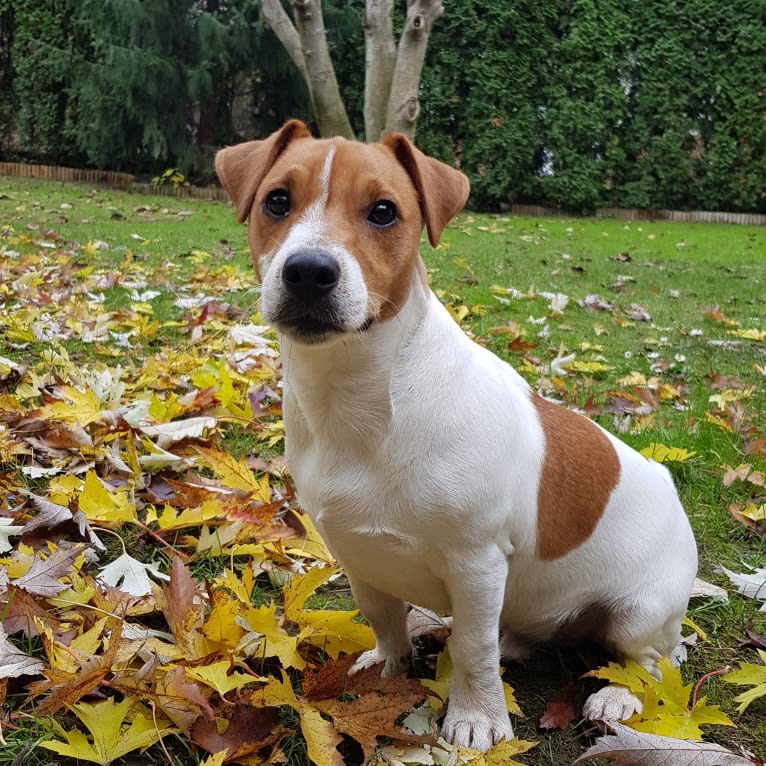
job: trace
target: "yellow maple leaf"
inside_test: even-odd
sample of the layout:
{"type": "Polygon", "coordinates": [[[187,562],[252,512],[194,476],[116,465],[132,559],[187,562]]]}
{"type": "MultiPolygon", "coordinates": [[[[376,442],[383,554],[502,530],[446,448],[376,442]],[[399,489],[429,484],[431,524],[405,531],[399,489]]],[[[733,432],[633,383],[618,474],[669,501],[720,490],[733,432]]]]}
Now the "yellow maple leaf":
{"type": "Polygon", "coordinates": [[[98,477],[93,470],[87,472],[82,490],[79,495],[79,508],[85,515],[88,520],[96,522],[102,526],[115,527],[121,526],[123,523],[136,521],[136,510],[129,500],[126,492],[110,491],[107,487],[98,477]]]}
{"type": "Polygon", "coordinates": [[[158,516],[153,508],[147,515],[146,523],[156,522],[162,531],[179,529],[191,526],[199,526],[208,521],[224,516],[225,512],[217,498],[210,498],[197,507],[179,510],[167,504],[163,508],[162,514],[158,516]]]}
{"type": "Polygon", "coordinates": [[[759,330],[755,328],[748,329],[728,330],[728,334],[736,336],[745,339],[760,341],[766,340],[766,330],[759,330]]]}
{"type": "Polygon", "coordinates": [[[218,361],[207,359],[201,368],[191,375],[192,384],[200,388],[215,388],[216,399],[220,402],[223,408],[236,417],[250,420],[253,416],[253,411],[247,393],[247,379],[232,372],[226,360],[222,358],[218,361]]]}
{"type": "Polygon", "coordinates": [[[623,665],[609,661],[608,666],[595,669],[584,674],[585,676],[599,678],[626,687],[635,694],[639,695],[643,694],[645,687],[657,681],[645,668],[634,661],[630,660],[623,665]]]}
{"type": "Polygon", "coordinates": [[[473,766],[525,766],[520,761],[514,760],[513,756],[525,753],[539,743],[515,738],[511,740],[503,740],[485,752],[476,751],[466,747],[458,746],[458,752],[463,763],[469,763],[473,766]]]}
{"type": "Polygon", "coordinates": [[[302,670],[305,666],[305,662],[297,650],[298,638],[287,633],[280,624],[277,616],[276,605],[273,601],[269,606],[251,607],[246,613],[243,618],[251,630],[261,635],[257,650],[258,654],[264,656],[277,656],[283,667],[293,667],[302,670]]]}
{"type": "Polygon", "coordinates": [[[754,687],[736,696],[735,701],[739,703],[738,712],[741,713],[755,700],[766,695],[766,651],[758,649],[758,653],[764,665],[744,662],[740,662],[738,668],[723,677],[724,682],[738,685],[754,687]]]}
{"type": "Polygon", "coordinates": [[[301,730],[306,741],[309,759],[317,766],[337,766],[340,762],[336,747],[342,740],[331,723],[323,718],[319,710],[315,708],[308,702],[296,696],[284,668],[281,681],[271,677],[264,687],[253,692],[250,699],[251,704],[258,706],[274,706],[287,705],[291,707],[299,714],[301,730]]]}
{"type": "Polygon", "coordinates": [[[119,758],[134,750],[146,748],[158,741],[164,734],[172,730],[171,725],[163,719],[155,723],[150,712],[133,698],[126,696],[119,704],[112,699],[93,704],[81,703],[74,705],[71,709],[90,734],[90,738],[80,730],[66,731],[54,722],[54,730],[63,740],[48,740],[40,743],[41,746],[62,755],[107,766],[119,758]],[[130,712],[131,718],[126,721],[130,712]]]}
{"type": "Polygon", "coordinates": [[[211,597],[213,601],[211,609],[200,632],[218,649],[228,652],[236,647],[242,637],[244,631],[235,621],[240,611],[240,602],[236,600],[231,600],[228,594],[221,591],[211,590],[211,597]]]}
{"type": "Polygon", "coordinates": [[[582,361],[574,360],[571,365],[571,369],[576,372],[587,373],[598,373],[612,370],[615,367],[598,361],[582,361]]]}
{"type": "Polygon", "coordinates": [[[641,455],[660,463],[675,462],[679,463],[684,462],[697,454],[678,447],[671,447],[658,443],[652,443],[639,451],[641,455]]]}
{"type": "Polygon", "coordinates": [[[334,563],[334,558],[327,548],[321,536],[308,515],[302,513],[298,518],[306,533],[306,537],[299,543],[294,543],[293,539],[285,542],[285,552],[292,556],[307,557],[330,563],[334,563]]]}
{"type": "Polygon", "coordinates": [[[71,582],[71,587],[64,590],[54,596],[47,597],[47,602],[51,605],[63,609],[89,604],[91,600],[96,592],[96,588],[91,581],[72,571],[68,576],[71,582]]]}
{"type": "Polygon", "coordinates": [[[629,688],[643,703],[643,710],[622,723],[638,731],[682,739],[702,740],[702,733],[700,726],[705,724],[734,726],[733,722],[715,705],[708,705],[704,696],[690,707],[690,700],[693,684],[683,685],[679,668],[674,667],[668,658],[662,657],[657,664],[662,674],[662,680],[658,681],[644,667],[633,661],[629,661],[623,666],[611,662],[607,667],[591,671],[584,675],[604,679],[629,688]]]}
{"type": "Polygon", "coordinates": [[[369,626],[359,623],[354,623],[353,619],[359,614],[359,610],[305,610],[304,605],[309,595],[338,571],[335,567],[314,567],[304,575],[295,575],[284,588],[284,608],[285,616],[301,628],[299,639],[326,651],[333,659],[337,658],[340,652],[349,653],[373,648],[375,644],[374,636],[369,626]]]}
{"type": "Polygon", "coordinates": [[[222,695],[233,689],[238,689],[246,685],[257,682],[261,678],[240,671],[232,670],[231,662],[226,659],[203,666],[197,667],[185,667],[185,674],[212,688],[222,695]]]}
{"type": "Polygon", "coordinates": [[[314,567],[310,569],[303,575],[295,575],[284,588],[284,606],[285,616],[293,622],[297,622],[306,600],[316,589],[326,582],[339,571],[337,567],[330,566],[328,567],[314,567]]]}
{"type": "Polygon", "coordinates": [[[753,503],[749,503],[739,512],[744,516],[756,522],[762,521],[766,521],[766,503],[757,506],[753,503]]]}
{"type": "Polygon", "coordinates": [[[270,501],[271,497],[268,475],[264,475],[259,480],[243,459],[238,460],[226,452],[198,447],[196,451],[202,458],[206,464],[216,475],[226,487],[242,490],[251,494],[254,499],[259,500],[265,503],[270,501]]]}
{"type": "Polygon", "coordinates": [[[217,577],[214,582],[216,586],[224,588],[230,591],[242,604],[250,605],[255,583],[255,576],[252,561],[244,567],[241,577],[237,577],[234,571],[226,567],[222,574],[217,577]]]}
{"type": "Polygon", "coordinates": [[[71,386],[61,386],[56,390],[65,399],[42,407],[40,411],[40,418],[48,420],[59,420],[69,422],[77,422],[84,427],[90,424],[101,420],[104,407],[95,392],[91,389],[81,391],[71,386]]]}
{"type": "Polygon", "coordinates": [[[209,756],[199,763],[199,766],[223,766],[223,764],[229,751],[227,747],[227,749],[220,751],[209,756]]]}

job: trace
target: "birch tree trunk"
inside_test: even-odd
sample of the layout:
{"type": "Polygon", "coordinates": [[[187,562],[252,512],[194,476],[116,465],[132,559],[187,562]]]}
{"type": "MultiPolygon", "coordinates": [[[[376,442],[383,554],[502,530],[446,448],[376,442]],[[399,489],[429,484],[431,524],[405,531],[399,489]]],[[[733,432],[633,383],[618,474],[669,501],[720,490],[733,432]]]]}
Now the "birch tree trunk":
{"type": "Polygon", "coordinates": [[[300,36],[287,13],[279,0],[262,0],[261,7],[261,13],[263,18],[278,38],[310,89],[308,73],[306,69],[300,36]]]}
{"type": "Polygon", "coordinates": [[[367,142],[374,142],[379,139],[386,125],[386,119],[397,53],[392,28],[393,0],[367,0],[363,22],[365,37],[365,83],[364,106],[365,136],[367,142]]]}
{"type": "MultiPolygon", "coordinates": [[[[420,107],[418,92],[429,36],[434,23],[445,12],[441,0],[407,0],[407,17],[398,47],[393,38],[393,0],[366,0],[363,22],[365,37],[365,90],[364,105],[365,137],[368,142],[377,141],[383,133],[397,131],[413,140],[420,107]]],[[[353,132],[339,90],[328,48],[320,0],[291,0],[294,13],[293,22],[278,0],[261,0],[262,17],[275,33],[307,83],[315,118],[322,137],[339,136],[353,138],[353,132]]]]}
{"type": "Polygon", "coordinates": [[[294,24],[278,0],[262,0],[261,7],[262,17],[275,33],[307,84],[316,121],[322,137],[342,136],[353,140],[354,136],[339,90],[328,48],[320,0],[292,0],[294,12],[294,24]]]}
{"type": "Polygon", "coordinates": [[[354,134],[341,97],[328,48],[320,0],[293,0],[292,4],[295,10],[295,26],[300,38],[312,101],[319,130],[322,137],[337,136],[353,139],[354,134]]]}
{"type": "Polygon", "coordinates": [[[444,10],[441,0],[408,0],[407,16],[398,48],[386,119],[385,132],[401,132],[413,141],[418,116],[420,111],[420,102],[418,96],[419,85],[429,36],[435,21],[443,15],[444,10]]]}

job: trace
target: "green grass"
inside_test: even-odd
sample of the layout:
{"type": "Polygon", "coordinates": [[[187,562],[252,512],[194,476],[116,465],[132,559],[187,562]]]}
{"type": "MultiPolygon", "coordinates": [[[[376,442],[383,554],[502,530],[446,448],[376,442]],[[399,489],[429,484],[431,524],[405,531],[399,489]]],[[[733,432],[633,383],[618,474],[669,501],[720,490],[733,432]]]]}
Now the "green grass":
{"type": "MultiPolygon", "coordinates": [[[[739,337],[731,332],[766,329],[766,228],[586,219],[535,219],[463,214],[448,229],[438,250],[422,247],[435,291],[461,318],[465,331],[510,362],[540,391],[582,408],[639,450],[656,441],[696,453],[687,463],[670,465],[698,539],[702,577],[726,586],[718,565],[742,571],[746,565],[764,566],[766,539],[749,533],[726,510],[731,503],[765,502],[764,490],[741,482],[728,488],[722,485],[723,466],[746,462],[766,471],[764,454],[746,454],[747,447],[766,434],[766,341],[739,337]],[[615,402],[640,390],[623,379],[636,373],[656,379],[656,406],[646,420],[613,412],[615,402]],[[709,417],[721,376],[751,392],[742,400],[734,430],[726,431],[709,417]],[[609,369],[554,376],[550,362],[571,352],[578,362],[597,362],[609,369]],[[612,312],[591,311],[577,304],[592,294],[613,305],[612,312]],[[550,310],[551,299],[541,293],[562,294],[570,299],[559,316],[550,310]],[[652,321],[638,321],[629,315],[634,303],[647,311],[652,321]]],[[[208,292],[213,284],[223,311],[244,321],[257,321],[256,293],[244,227],[236,227],[233,209],[221,203],[138,196],[77,186],[0,178],[0,267],[17,253],[38,254],[41,240],[62,245],[67,257],[50,264],[41,256],[35,277],[42,291],[53,292],[58,281],[95,269],[107,279],[103,307],[126,332],[144,318],[129,348],[114,354],[114,342],[85,343],[74,333],[62,345],[77,364],[141,364],[145,356],[160,353],[178,360],[180,370],[186,354],[215,355],[221,351],[192,344],[188,329],[196,311],[176,305],[176,299],[208,292]],[[159,290],[150,313],[137,312],[134,291],[159,290]]],[[[547,704],[568,681],[590,668],[589,658],[574,650],[545,650],[522,667],[512,666],[509,677],[527,717],[514,723],[517,735],[542,742],[526,761],[539,764],[570,763],[587,743],[582,727],[544,734],[536,725],[547,704]]],[[[741,659],[755,662],[753,650],[739,647],[749,623],[757,633],[766,634],[766,619],[755,602],[733,594],[728,604],[694,600],[689,615],[708,634],[691,652],[683,673],[690,680],[741,659]]],[[[766,754],[766,700],[760,699],[739,717],[732,699],[741,690],[715,678],[705,683],[704,693],[733,717],[739,728],[710,732],[719,743],[766,754]]],[[[21,305],[0,320],[1,355],[31,366],[51,353],[50,341],[31,338],[20,348],[19,335],[30,318],[48,312],[44,305],[21,305]]],[[[229,427],[222,442],[238,457],[257,451],[266,460],[276,455],[246,422],[229,427]]],[[[27,722],[22,733],[3,730],[10,745],[0,755],[0,764],[11,763],[25,741],[41,736],[38,724],[27,722]]],[[[348,594],[324,589],[311,606],[344,607],[348,594]]],[[[196,574],[216,575],[219,561],[204,559],[196,564],[196,574]]],[[[90,321],[87,311],[67,306],[72,321],[90,321]]],[[[268,600],[268,588],[257,597],[268,600]]]]}

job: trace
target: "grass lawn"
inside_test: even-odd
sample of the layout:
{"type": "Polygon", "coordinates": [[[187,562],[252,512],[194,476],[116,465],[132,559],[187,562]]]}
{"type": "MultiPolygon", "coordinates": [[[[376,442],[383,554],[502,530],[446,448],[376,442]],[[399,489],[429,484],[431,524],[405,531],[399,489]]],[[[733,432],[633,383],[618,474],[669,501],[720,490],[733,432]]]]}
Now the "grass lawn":
{"type": "MultiPolygon", "coordinates": [[[[167,571],[172,550],[180,550],[193,575],[221,584],[227,567],[238,573],[253,555],[272,574],[258,573],[247,598],[266,610],[295,558],[279,540],[290,533],[290,485],[283,480],[277,358],[249,353],[230,328],[260,322],[244,227],[236,227],[233,210],[225,204],[140,196],[77,186],[0,178],[0,477],[5,497],[0,502],[0,524],[22,526],[44,510],[38,497],[81,511],[106,547],[97,561],[76,564],[77,575],[61,574],[71,599],[88,605],[89,612],[36,593],[36,604],[57,620],[53,637],[40,628],[10,634],[12,645],[48,664],[72,650],[66,642],[99,626],[96,602],[85,598],[84,578],[127,549],[136,558],[167,571]],[[191,417],[215,419],[194,437],[166,436],[163,455],[152,451],[151,438],[118,418],[106,423],[98,411],[129,410],[158,425],[191,417]],[[169,504],[176,512],[210,503],[213,483],[249,493],[247,506],[238,494],[208,525],[157,520],[169,504]],[[125,524],[88,506],[83,482],[91,472],[109,480],[109,490],[128,498],[132,516],[125,524]],[[226,452],[253,472],[235,481],[211,456],[226,452]],[[262,518],[242,517],[264,506],[280,514],[280,535],[262,518]],[[82,398],[87,390],[99,390],[98,408],[82,398]],[[212,534],[219,542],[200,547],[198,537],[212,534]],[[262,478],[263,502],[250,503],[262,478]],[[255,528],[275,537],[265,547],[255,528]]],[[[657,443],[693,454],[669,463],[699,542],[701,578],[730,589],[728,603],[700,597],[690,603],[689,617],[703,632],[682,671],[688,684],[738,661],[759,662],[754,646],[766,633],[766,617],[757,601],[734,593],[719,566],[740,572],[766,563],[766,228],[596,219],[526,219],[465,213],[448,228],[438,249],[421,248],[434,289],[473,338],[509,361],[540,392],[580,408],[639,450],[657,443]],[[751,514],[738,521],[731,511],[751,514]]],[[[537,725],[549,701],[594,665],[590,652],[548,648],[505,674],[526,717],[514,719],[515,733],[540,744],[520,759],[531,764],[572,763],[598,732],[576,721],[562,730],[542,731],[537,725]]],[[[5,685],[0,671],[0,723],[7,745],[0,748],[0,766],[75,762],[36,745],[54,738],[50,723],[28,700],[30,676],[11,677],[5,685]]],[[[715,676],[704,681],[700,693],[730,716],[736,727],[704,727],[706,737],[734,750],[741,747],[766,757],[766,695],[739,715],[734,697],[744,690],[715,676]]],[[[169,736],[129,763],[201,764],[207,755],[185,736],[169,736]]],[[[40,539],[10,535],[0,561],[13,582],[40,539]]],[[[306,605],[309,609],[352,609],[342,577],[316,591],[306,605]]],[[[133,604],[130,619],[147,628],[168,631],[157,603],[143,615],[133,604]]],[[[281,745],[290,763],[307,763],[302,738],[293,734],[281,745]]],[[[104,631],[77,656],[100,656],[108,642],[104,631]]],[[[62,705],[55,716],[69,731],[75,722],[62,705]]],[[[283,706],[282,724],[296,729],[297,715],[283,706]]],[[[111,685],[124,694],[117,678],[106,676],[101,691],[111,685]]],[[[0,595],[0,619],[8,615],[9,599],[0,595]]],[[[154,693],[143,688],[138,697],[148,706],[154,693]]],[[[59,672],[80,673],[61,658],[59,672]]],[[[136,673],[136,662],[122,659],[126,673],[136,673]]],[[[34,703],[58,692],[53,684],[34,703]]],[[[318,663],[316,648],[301,650],[318,663]]],[[[55,524],[57,542],[67,538],[55,524]]]]}

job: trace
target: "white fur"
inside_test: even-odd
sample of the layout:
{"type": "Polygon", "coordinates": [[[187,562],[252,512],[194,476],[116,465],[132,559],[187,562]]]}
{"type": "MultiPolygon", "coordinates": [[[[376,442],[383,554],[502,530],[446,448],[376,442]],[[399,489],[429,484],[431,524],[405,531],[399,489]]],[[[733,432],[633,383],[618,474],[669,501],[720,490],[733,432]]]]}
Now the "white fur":
{"type": "MultiPolygon", "coordinates": [[[[595,603],[611,605],[620,615],[607,637],[617,651],[651,667],[675,646],[696,566],[696,550],[688,522],[666,473],[611,436],[621,466],[620,479],[591,538],[559,559],[544,562],[536,556],[538,482],[545,457],[545,438],[526,382],[508,365],[467,338],[432,293],[425,292],[413,267],[409,297],[397,315],[361,334],[350,331],[320,344],[305,345],[281,336],[285,378],[284,409],[287,459],[301,503],[348,574],[355,599],[375,631],[377,648],[359,657],[355,670],[383,660],[385,674],[403,670],[411,648],[405,625],[405,601],[454,615],[449,646],[454,669],[443,733],[451,741],[483,750],[512,733],[498,673],[500,626],[509,632],[504,646],[519,657],[528,642],[552,638],[572,618],[595,603]]],[[[368,299],[363,273],[352,254],[335,244],[317,208],[296,223],[285,241],[264,259],[263,312],[268,320],[272,308],[285,298],[280,278],[283,261],[298,248],[320,246],[341,264],[341,300],[352,328],[361,325],[368,299]]],[[[621,715],[636,705],[619,693],[605,692],[590,705],[592,715],[621,715]]]]}

